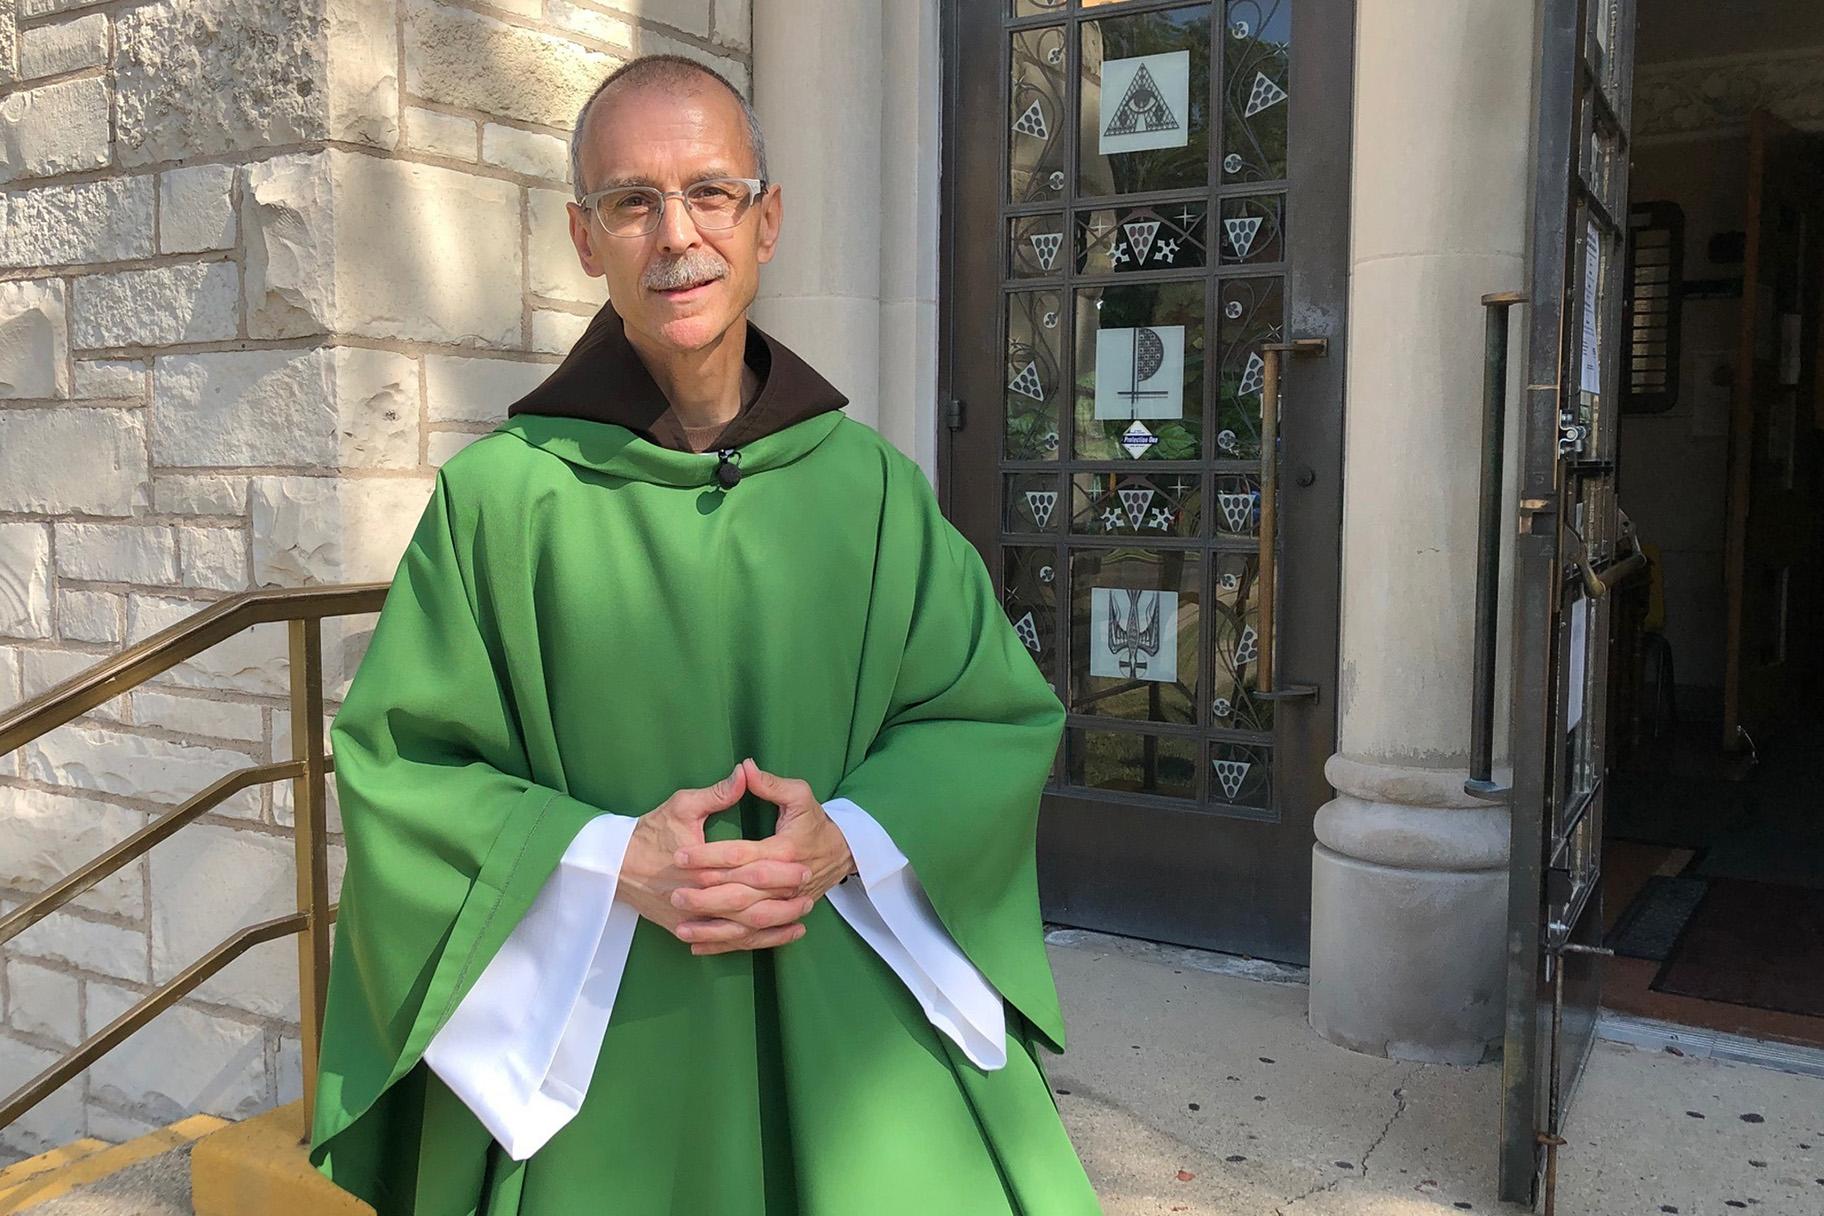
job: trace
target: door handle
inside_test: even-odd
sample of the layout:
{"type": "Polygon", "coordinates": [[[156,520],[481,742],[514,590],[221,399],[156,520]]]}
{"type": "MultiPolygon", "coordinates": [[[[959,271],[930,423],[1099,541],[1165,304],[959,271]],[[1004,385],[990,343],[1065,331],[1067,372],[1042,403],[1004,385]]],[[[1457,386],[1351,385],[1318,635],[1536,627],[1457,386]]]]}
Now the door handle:
{"type": "Polygon", "coordinates": [[[1580,571],[1586,596],[1595,600],[1607,596],[1613,587],[1647,565],[1647,556],[1641,548],[1631,519],[1618,508],[1621,521],[1621,537],[1633,550],[1625,557],[1616,558],[1608,563],[1598,572],[1590,562],[1582,538],[1572,531],[1572,535],[1577,537],[1579,548],[1577,563],[1580,571]]]}
{"type": "MultiPolygon", "coordinates": [[[[1526,301],[1521,292],[1499,292],[1481,297],[1485,312],[1482,461],[1479,507],[1479,547],[1476,584],[1470,759],[1464,790],[1468,795],[1484,801],[1503,801],[1511,790],[1492,781],[1499,581],[1502,536],[1500,501],[1503,479],[1509,312],[1513,305],[1526,301]]],[[[1522,503],[1522,512],[1545,509],[1542,503],[1522,503]]]]}
{"type": "Polygon", "coordinates": [[[1250,695],[1256,700],[1277,701],[1317,696],[1317,686],[1306,683],[1277,687],[1275,676],[1277,545],[1278,519],[1279,407],[1282,360],[1286,354],[1322,356],[1328,353],[1328,338],[1316,337],[1262,345],[1260,349],[1263,362],[1261,409],[1261,516],[1259,530],[1259,561],[1257,581],[1258,631],[1257,689],[1250,695]]]}

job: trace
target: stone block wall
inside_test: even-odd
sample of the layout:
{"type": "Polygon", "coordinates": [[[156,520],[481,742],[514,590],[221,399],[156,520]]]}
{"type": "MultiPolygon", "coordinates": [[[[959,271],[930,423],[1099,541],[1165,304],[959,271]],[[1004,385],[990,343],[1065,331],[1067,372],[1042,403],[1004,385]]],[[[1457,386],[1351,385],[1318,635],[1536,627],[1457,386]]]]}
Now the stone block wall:
{"type": "MultiPolygon", "coordinates": [[[[0,708],[12,705],[241,588],[388,579],[443,460],[500,419],[507,403],[545,375],[603,300],[600,283],[579,271],[565,229],[568,124],[602,74],[635,53],[668,49],[700,57],[750,87],[750,0],[0,0],[0,708]]],[[[290,910],[294,890],[289,787],[241,793],[0,951],[0,1094],[14,1088],[240,926],[290,910]]],[[[224,773],[290,752],[283,628],[262,625],[0,760],[0,907],[10,908],[224,773]]],[[[289,938],[254,950],[2,1134],[0,1160],[86,1135],[123,1139],[192,1111],[241,1116],[299,1095],[295,949],[289,938]]],[[[338,622],[324,632],[331,713],[363,651],[372,616],[338,622]]],[[[343,858],[332,806],[332,887],[343,858]]]]}

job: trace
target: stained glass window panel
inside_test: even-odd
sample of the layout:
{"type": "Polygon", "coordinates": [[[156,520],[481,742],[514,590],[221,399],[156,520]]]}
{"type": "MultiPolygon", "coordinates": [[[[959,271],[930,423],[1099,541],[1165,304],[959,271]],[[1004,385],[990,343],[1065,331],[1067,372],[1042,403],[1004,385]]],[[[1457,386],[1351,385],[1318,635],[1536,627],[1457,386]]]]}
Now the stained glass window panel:
{"type": "Polygon", "coordinates": [[[1079,191],[1086,196],[1205,186],[1208,180],[1209,125],[1207,100],[1210,86],[1209,37],[1210,5],[1201,5],[1085,21],[1081,26],[1081,70],[1079,112],[1079,191]]]}
{"type": "Polygon", "coordinates": [[[1092,460],[1196,460],[1202,451],[1205,335],[1204,283],[1193,281],[1086,288],[1077,292],[1075,403],[1076,458],[1092,460]]]}
{"type": "Polygon", "coordinates": [[[1219,227],[1221,259],[1224,264],[1275,262],[1284,259],[1284,195],[1233,196],[1222,201],[1219,227]]]}
{"type": "Polygon", "coordinates": [[[1006,476],[1004,531],[1011,533],[1041,533],[1058,531],[1065,512],[1060,509],[1059,477],[1050,473],[1017,473],[1006,476]]]}
{"type": "Polygon", "coordinates": [[[1213,516],[1217,536],[1224,539],[1251,538],[1258,534],[1261,504],[1261,496],[1258,476],[1238,474],[1218,474],[1214,479],[1215,510],[1213,516]]]}
{"type": "Polygon", "coordinates": [[[1222,103],[1222,180],[1226,183],[1281,180],[1286,177],[1287,113],[1289,108],[1290,0],[1227,0],[1222,41],[1226,83],[1222,103]]]}
{"type": "Polygon", "coordinates": [[[1056,550],[1050,547],[1005,546],[1002,551],[1003,579],[1003,605],[1016,634],[1047,678],[1055,684],[1057,672],[1057,591],[1056,550]]]}
{"type": "Polygon", "coordinates": [[[1209,801],[1266,813],[1272,813],[1272,748],[1267,744],[1212,740],[1210,744],[1210,764],[1209,801]]]}
{"type": "Polygon", "coordinates": [[[1046,26],[1015,32],[1011,42],[1011,80],[1008,146],[1009,196],[1014,204],[1061,198],[1065,184],[1064,163],[1066,125],[1064,111],[1066,59],[1065,26],[1046,26]]]}
{"type": "Polygon", "coordinates": [[[1078,212],[1075,226],[1077,271],[1090,274],[1148,272],[1202,267],[1206,265],[1205,219],[1208,207],[1201,203],[1174,203],[1160,205],[1078,212]]]}
{"type": "Polygon", "coordinates": [[[1201,522],[1201,481],[1196,473],[1135,474],[1123,472],[1089,472],[1072,475],[1071,532],[1082,535],[1149,537],[1156,536],[1191,537],[1198,535],[1201,522]]]}
{"type": "Polygon", "coordinates": [[[1056,460],[1059,446],[1060,405],[1063,397],[1061,337],[1064,331],[1061,291],[1017,291],[1008,295],[1005,397],[1005,457],[1010,460],[1056,460]]]}
{"type": "Polygon", "coordinates": [[[1218,383],[1215,455],[1218,459],[1257,460],[1260,456],[1260,406],[1264,378],[1263,345],[1282,341],[1283,323],[1282,281],[1275,278],[1230,278],[1219,283],[1217,325],[1220,379],[1218,383]]]}
{"type": "Polygon", "coordinates": [[[1069,706],[1072,712],[1160,722],[1194,723],[1200,680],[1201,557],[1195,552],[1133,548],[1106,549],[1073,549],[1070,560],[1071,657],[1069,706]]]}
{"type": "Polygon", "coordinates": [[[1061,276],[1065,263],[1063,221],[1061,213],[1015,218],[1009,225],[1009,248],[1012,275],[1017,278],[1036,278],[1061,276]]]}
{"type": "Polygon", "coordinates": [[[1273,702],[1255,699],[1261,642],[1259,614],[1258,554],[1220,551],[1214,555],[1211,615],[1213,674],[1210,722],[1213,727],[1227,730],[1268,731],[1272,728],[1273,702]]]}

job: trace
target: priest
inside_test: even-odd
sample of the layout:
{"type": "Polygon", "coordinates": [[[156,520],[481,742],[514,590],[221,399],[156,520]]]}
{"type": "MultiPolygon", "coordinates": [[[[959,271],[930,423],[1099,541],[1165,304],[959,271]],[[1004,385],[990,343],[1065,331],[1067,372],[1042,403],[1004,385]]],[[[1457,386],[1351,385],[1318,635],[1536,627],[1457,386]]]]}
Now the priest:
{"type": "Polygon", "coordinates": [[[310,1161],[384,1216],[855,1216],[1077,1216],[1101,1210],[1061,1122],[1040,1059],[1066,1039],[1038,917],[1034,852],[1037,806],[1062,730],[1063,708],[1004,618],[982,559],[943,517],[920,468],[842,410],[844,396],[746,315],[781,230],[783,207],[751,109],[725,79],[687,59],[650,55],[616,70],[587,102],[573,134],[571,236],[584,269],[606,279],[610,298],[563,361],[496,429],[443,464],[330,735],[348,852],[323,1031],[310,1161]]]}

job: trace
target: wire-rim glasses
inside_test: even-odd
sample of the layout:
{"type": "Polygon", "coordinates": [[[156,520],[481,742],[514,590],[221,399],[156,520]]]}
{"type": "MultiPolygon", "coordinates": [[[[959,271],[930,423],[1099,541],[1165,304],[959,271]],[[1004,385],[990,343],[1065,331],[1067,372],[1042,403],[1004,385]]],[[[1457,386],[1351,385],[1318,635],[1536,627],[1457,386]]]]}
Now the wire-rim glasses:
{"type": "Polygon", "coordinates": [[[683,190],[665,191],[646,186],[618,186],[592,192],[581,197],[578,204],[590,213],[608,235],[632,237],[649,235],[658,228],[666,201],[674,196],[683,199],[688,215],[701,230],[731,229],[741,221],[768,183],[756,178],[712,178],[694,183],[683,190]]]}

